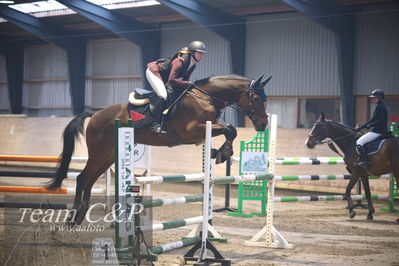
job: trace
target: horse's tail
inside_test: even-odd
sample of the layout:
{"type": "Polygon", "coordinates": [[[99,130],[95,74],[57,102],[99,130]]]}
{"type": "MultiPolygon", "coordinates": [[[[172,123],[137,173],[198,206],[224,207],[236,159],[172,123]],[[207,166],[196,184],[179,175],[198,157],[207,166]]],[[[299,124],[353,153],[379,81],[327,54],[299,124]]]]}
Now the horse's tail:
{"type": "Polygon", "coordinates": [[[53,179],[46,187],[47,189],[51,190],[55,190],[61,187],[62,182],[67,176],[67,174],[71,160],[75,147],[75,140],[78,139],[80,134],[83,134],[84,126],[84,122],[87,117],[90,117],[94,114],[90,112],[84,112],[71,120],[64,130],[63,135],[63,150],[61,154],[61,160],[57,166],[57,170],[53,179]]]}

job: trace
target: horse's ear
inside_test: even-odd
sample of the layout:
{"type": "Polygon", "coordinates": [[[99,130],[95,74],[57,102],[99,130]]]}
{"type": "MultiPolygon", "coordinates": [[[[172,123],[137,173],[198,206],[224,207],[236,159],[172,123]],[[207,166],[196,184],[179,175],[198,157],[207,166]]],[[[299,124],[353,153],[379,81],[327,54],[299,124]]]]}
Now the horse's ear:
{"type": "Polygon", "coordinates": [[[263,74],[253,83],[252,88],[259,88],[260,86],[264,75],[263,74]]]}
{"type": "Polygon", "coordinates": [[[324,112],[322,112],[320,116],[320,120],[321,122],[325,122],[326,121],[324,112]]]}
{"type": "Polygon", "coordinates": [[[271,80],[272,76],[269,77],[269,78],[261,82],[261,86],[262,88],[271,80]]]}

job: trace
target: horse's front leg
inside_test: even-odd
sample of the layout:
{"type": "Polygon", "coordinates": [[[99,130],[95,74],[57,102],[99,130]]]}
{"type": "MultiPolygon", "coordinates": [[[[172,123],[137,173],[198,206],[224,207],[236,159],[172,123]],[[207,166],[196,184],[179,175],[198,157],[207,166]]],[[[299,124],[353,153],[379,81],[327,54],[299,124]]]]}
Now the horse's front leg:
{"type": "Polygon", "coordinates": [[[373,215],[375,211],[374,207],[372,202],[370,189],[368,177],[367,175],[362,175],[361,179],[362,179],[363,186],[365,191],[366,198],[368,203],[368,209],[369,211],[367,217],[368,220],[373,220],[373,215]]]}
{"type": "Polygon", "coordinates": [[[233,142],[234,140],[237,136],[237,131],[234,126],[230,125],[224,126],[226,125],[216,124],[212,126],[212,137],[222,135],[222,134],[225,136],[226,140],[222,146],[217,150],[216,149],[212,149],[212,158],[216,158],[216,164],[222,163],[226,160],[233,155],[233,142]]]}
{"type": "Polygon", "coordinates": [[[352,176],[349,181],[348,185],[347,185],[345,194],[344,199],[345,200],[347,200],[349,215],[350,218],[354,218],[356,214],[357,213],[353,210],[355,206],[353,203],[351,196],[351,191],[354,186],[358,181],[360,177],[353,172],[352,171],[352,176]]]}

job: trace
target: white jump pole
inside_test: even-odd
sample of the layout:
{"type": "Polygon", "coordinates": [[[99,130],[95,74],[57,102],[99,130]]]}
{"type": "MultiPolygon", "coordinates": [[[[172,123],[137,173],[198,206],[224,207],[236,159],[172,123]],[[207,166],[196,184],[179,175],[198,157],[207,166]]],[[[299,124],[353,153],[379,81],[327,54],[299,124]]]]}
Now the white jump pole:
{"type": "Polygon", "coordinates": [[[112,195],[111,188],[111,171],[109,167],[105,173],[105,185],[106,203],[106,211],[109,212],[111,204],[111,193],[112,195]]]}
{"type": "Polygon", "coordinates": [[[212,214],[212,208],[211,204],[212,204],[210,200],[212,196],[211,191],[210,180],[212,171],[211,164],[210,154],[212,144],[211,127],[212,125],[210,121],[206,121],[206,128],[205,155],[204,153],[205,159],[205,174],[203,187],[204,189],[203,194],[204,192],[203,203],[203,211],[202,234],[202,238],[201,242],[202,242],[200,255],[198,260],[201,261],[207,257],[207,251],[206,244],[208,236],[208,221],[212,214]]]}
{"type": "MultiPolygon", "coordinates": [[[[268,186],[267,199],[267,207],[266,226],[251,238],[251,240],[243,242],[245,245],[252,246],[256,246],[270,248],[292,248],[292,245],[288,243],[280,233],[274,228],[273,223],[273,204],[274,190],[275,186],[274,183],[274,179],[267,181],[268,186]],[[264,237],[266,239],[263,241],[259,241],[264,237]]],[[[276,150],[277,134],[277,115],[273,114],[271,118],[269,149],[269,173],[274,175],[275,173],[276,150]]]]}

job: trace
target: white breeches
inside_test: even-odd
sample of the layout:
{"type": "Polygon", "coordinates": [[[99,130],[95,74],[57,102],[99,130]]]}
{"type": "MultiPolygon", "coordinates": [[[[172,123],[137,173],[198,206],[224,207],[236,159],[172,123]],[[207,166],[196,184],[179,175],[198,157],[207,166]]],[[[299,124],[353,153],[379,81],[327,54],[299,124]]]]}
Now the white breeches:
{"type": "Polygon", "coordinates": [[[374,140],[380,136],[381,136],[381,134],[372,132],[369,132],[365,134],[359,138],[356,142],[357,145],[363,145],[370,142],[374,140]]]}
{"type": "Polygon", "coordinates": [[[146,73],[146,77],[152,87],[158,96],[159,96],[166,100],[167,98],[167,91],[165,86],[162,80],[160,79],[147,68],[146,73]]]}

